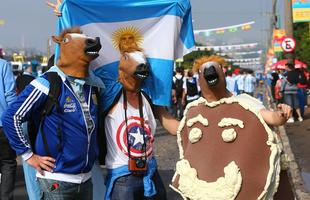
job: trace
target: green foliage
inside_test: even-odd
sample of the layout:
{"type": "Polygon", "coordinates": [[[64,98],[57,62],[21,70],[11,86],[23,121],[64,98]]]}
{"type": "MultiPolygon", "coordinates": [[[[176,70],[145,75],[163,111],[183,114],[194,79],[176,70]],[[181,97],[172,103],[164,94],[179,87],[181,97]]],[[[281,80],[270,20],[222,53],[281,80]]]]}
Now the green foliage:
{"type": "Polygon", "coordinates": [[[194,60],[203,56],[207,56],[214,55],[214,52],[213,51],[201,50],[197,50],[199,51],[194,51],[184,56],[184,62],[182,63],[182,67],[185,69],[191,69],[193,65],[194,60]]]}
{"type": "Polygon", "coordinates": [[[295,58],[307,64],[308,68],[309,71],[310,69],[310,29],[309,31],[310,26],[309,23],[295,23],[294,26],[294,37],[297,43],[295,53],[295,58]]]}

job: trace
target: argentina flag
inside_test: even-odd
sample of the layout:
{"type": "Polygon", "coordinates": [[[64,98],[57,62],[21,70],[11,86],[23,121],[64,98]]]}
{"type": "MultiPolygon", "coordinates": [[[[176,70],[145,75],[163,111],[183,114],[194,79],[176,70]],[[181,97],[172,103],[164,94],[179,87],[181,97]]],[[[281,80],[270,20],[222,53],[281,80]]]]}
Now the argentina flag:
{"type": "Polygon", "coordinates": [[[121,37],[125,37],[137,43],[144,51],[151,66],[152,74],[144,83],[143,90],[150,95],[154,104],[161,105],[169,105],[170,101],[174,60],[190,52],[194,45],[194,38],[192,25],[191,8],[189,0],[63,0],[61,7],[62,17],[59,17],[58,26],[58,33],[64,29],[76,26],[80,26],[84,34],[91,36],[99,36],[101,41],[102,47],[99,57],[91,63],[91,68],[98,74],[106,72],[112,77],[117,79],[118,75],[117,69],[119,60],[121,56],[118,47],[121,37]]]}

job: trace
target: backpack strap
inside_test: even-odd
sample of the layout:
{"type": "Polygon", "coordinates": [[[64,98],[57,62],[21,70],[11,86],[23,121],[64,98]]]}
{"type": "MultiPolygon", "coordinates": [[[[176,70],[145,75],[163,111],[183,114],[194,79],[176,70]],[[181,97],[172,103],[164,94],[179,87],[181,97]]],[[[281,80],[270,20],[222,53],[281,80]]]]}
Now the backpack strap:
{"type": "MultiPolygon", "coordinates": [[[[53,108],[55,106],[57,112],[60,113],[60,108],[58,99],[60,95],[62,83],[61,77],[55,72],[50,72],[46,73],[47,77],[48,82],[49,80],[50,86],[48,96],[42,108],[40,123],[40,129],[42,137],[44,148],[48,156],[51,156],[51,154],[48,147],[47,138],[43,127],[46,116],[50,115],[53,108]]],[[[62,133],[61,126],[61,122],[59,122],[57,128],[57,135],[59,139],[60,143],[56,146],[59,151],[61,149],[62,133]]]]}

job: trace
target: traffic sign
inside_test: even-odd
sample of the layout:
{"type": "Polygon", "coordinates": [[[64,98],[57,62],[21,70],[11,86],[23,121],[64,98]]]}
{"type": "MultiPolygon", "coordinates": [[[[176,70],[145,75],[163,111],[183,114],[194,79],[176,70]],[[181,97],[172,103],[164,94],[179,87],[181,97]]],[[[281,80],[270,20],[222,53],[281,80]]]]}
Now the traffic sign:
{"type": "Polygon", "coordinates": [[[286,53],[293,52],[295,50],[296,46],[296,42],[293,38],[287,37],[285,37],[282,42],[281,45],[281,46],[283,50],[283,51],[288,52],[286,53]]]}

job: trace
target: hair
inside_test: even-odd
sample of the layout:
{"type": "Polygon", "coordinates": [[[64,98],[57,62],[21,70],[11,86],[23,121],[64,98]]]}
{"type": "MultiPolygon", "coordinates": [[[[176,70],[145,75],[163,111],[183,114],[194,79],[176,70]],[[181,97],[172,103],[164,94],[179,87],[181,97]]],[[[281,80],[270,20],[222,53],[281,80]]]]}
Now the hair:
{"type": "Polygon", "coordinates": [[[285,66],[287,66],[289,69],[294,70],[295,68],[295,66],[291,63],[286,63],[285,66]]]}
{"type": "Polygon", "coordinates": [[[207,62],[211,61],[219,63],[219,65],[224,66],[226,65],[225,59],[219,56],[204,56],[200,58],[199,58],[194,61],[193,68],[192,67],[193,72],[198,72],[199,69],[201,65],[202,65],[207,62]]]}

